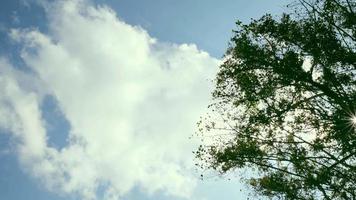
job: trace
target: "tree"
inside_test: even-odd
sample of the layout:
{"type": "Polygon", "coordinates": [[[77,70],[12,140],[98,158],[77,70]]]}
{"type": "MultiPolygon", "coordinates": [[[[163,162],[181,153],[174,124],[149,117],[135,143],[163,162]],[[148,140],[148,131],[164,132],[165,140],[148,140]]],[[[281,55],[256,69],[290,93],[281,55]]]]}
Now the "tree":
{"type": "Polygon", "coordinates": [[[212,112],[198,124],[204,139],[208,134],[214,136],[211,142],[202,144],[196,153],[200,167],[211,169],[223,174],[233,171],[249,169],[247,180],[257,194],[278,199],[325,199],[329,200],[342,199],[356,199],[356,67],[356,2],[352,0],[301,0],[292,6],[294,12],[282,15],[278,20],[268,14],[248,24],[237,22],[237,27],[226,54],[224,63],[220,67],[216,79],[216,85],[213,94],[214,102],[210,107],[212,112]]]}

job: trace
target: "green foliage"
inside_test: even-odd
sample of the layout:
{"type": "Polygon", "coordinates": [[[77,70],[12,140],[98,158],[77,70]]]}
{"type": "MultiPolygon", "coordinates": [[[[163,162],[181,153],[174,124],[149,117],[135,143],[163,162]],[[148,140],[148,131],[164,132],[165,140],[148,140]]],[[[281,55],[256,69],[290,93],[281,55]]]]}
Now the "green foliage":
{"type": "Polygon", "coordinates": [[[239,169],[256,169],[258,172],[248,177],[250,184],[258,194],[277,199],[356,199],[356,125],[350,120],[356,113],[356,2],[352,0],[301,0],[292,6],[295,12],[291,14],[283,14],[279,20],[268,14],[246,25],[239,21],[230,45],[216,78],[216,87],[213,93],[215,103],[209,107],[214,111],[200,123],[202,135],[212,134],[215,139],[202,145],[195,154],[200,160],[201,167],[213,169],[222,174],[239,169]]]}

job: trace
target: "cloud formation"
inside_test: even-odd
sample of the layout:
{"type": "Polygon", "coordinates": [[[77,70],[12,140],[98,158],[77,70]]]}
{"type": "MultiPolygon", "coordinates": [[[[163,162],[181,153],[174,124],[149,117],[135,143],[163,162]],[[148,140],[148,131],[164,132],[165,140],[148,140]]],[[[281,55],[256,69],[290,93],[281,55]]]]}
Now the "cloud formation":
{"type": "Polygon", "coordinates": [[[109,7],[92,5],[86,1],[76,0],[74,1],[56,1],[45,5],[48,21],[49,33],[45,34],[34,29],[12,30],[10,36],[23,47],[21,56],[25,64],[30,68],[29,72],[18,71],[4,58],[0,59],[0,127],[11,132],[19,141],[17,148],[19,159],[26,170],[50,189],[61,193],[78,195],[83,199],[96,199],[98,190],[104,190],[102,200],[118,199],[137,186],[147,193],[162,191],[166,194],[188,199],[197,182],[191,173],[192,167],[192,151],[195,147],[194,142],[187,139],[195,130],[195,123],[203,113],[210,98],[209,78],[213,77],[219,62],[192,44],[172,44],[162,43],[151,37],[142,28],[129,25],[120,20],[109,7]],[[53,96],[70,125],[68,145],[60,149],[51,148],[47,142],[46,121],[42,118],[41,103],[46,95],[53,96]]]}

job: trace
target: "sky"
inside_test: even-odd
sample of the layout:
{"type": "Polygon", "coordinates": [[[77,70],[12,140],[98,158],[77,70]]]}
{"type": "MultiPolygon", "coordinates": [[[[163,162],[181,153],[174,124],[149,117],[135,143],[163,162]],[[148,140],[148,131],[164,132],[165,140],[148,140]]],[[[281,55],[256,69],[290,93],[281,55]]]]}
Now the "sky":
{"type": "Polygon", "coordinates": [[[250,191],[241,183],[239,175],[231,175],[230,179],[214,175],[200,180],[201,172],[195,166],[193,151],[199,146],[199,138],[193,137],[199,117],[203,116],[211,102],[212,81],[220,63],[237,19],[247,23],[251,18],[257,18],[266,13],[277,15],[284,11],[286,1],[234,0],[215,1],[211,0],[60,0],[2,0],[0,4],[0,199],[13,200],[31,199],[45,200],[185,200],[246,199],[250,191]]]}

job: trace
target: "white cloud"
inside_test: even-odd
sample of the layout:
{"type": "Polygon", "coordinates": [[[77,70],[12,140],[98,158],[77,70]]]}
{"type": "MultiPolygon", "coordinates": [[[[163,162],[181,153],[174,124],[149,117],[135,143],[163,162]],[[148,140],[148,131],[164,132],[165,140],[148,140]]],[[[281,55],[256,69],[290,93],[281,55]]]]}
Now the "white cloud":
{"type": "Polygon", "coordinates": [[[35,74],[26,74],[15,70],[3,58],[0,63],[0,92],[0,126],[10,130],[21,141],[18,147],[20,160],[28,172],[38,178],[52,190],[69,194],[78,194],[84,199],[95,199],[97,189],[101,186],[107,186],[104,199],[116,199],[130,191],[133,187],[138,186],[148,193],[163,191],[167,194],[182,197],[189,197],[196,184],[195,178],[191,175],[192,167],[192,151],[195,147],[194,142],[187,139],[195,130],[195,123],[203,113],[209,102],[210,95],[209,80],[213,76],[219,61],[199,50],[192,44],[177,45],[161,43],[150,37],[143,29],[129,25],[118,19],[112,10],[104,6],[94,6],[85,1],[58,1],[46,5],[49,22],[49,34],[44,34],[36,30],[12,30],[11,37],[23,45],[22,58],[35,74]],[[68,145],[60,150],[49,147],[46,141],[46,131],[41,115],[40,105],[44,94],[55,96],[61,109],[71,126],[68,145]],[[35,84],[28,84],[32,80],[35,84]]]}

